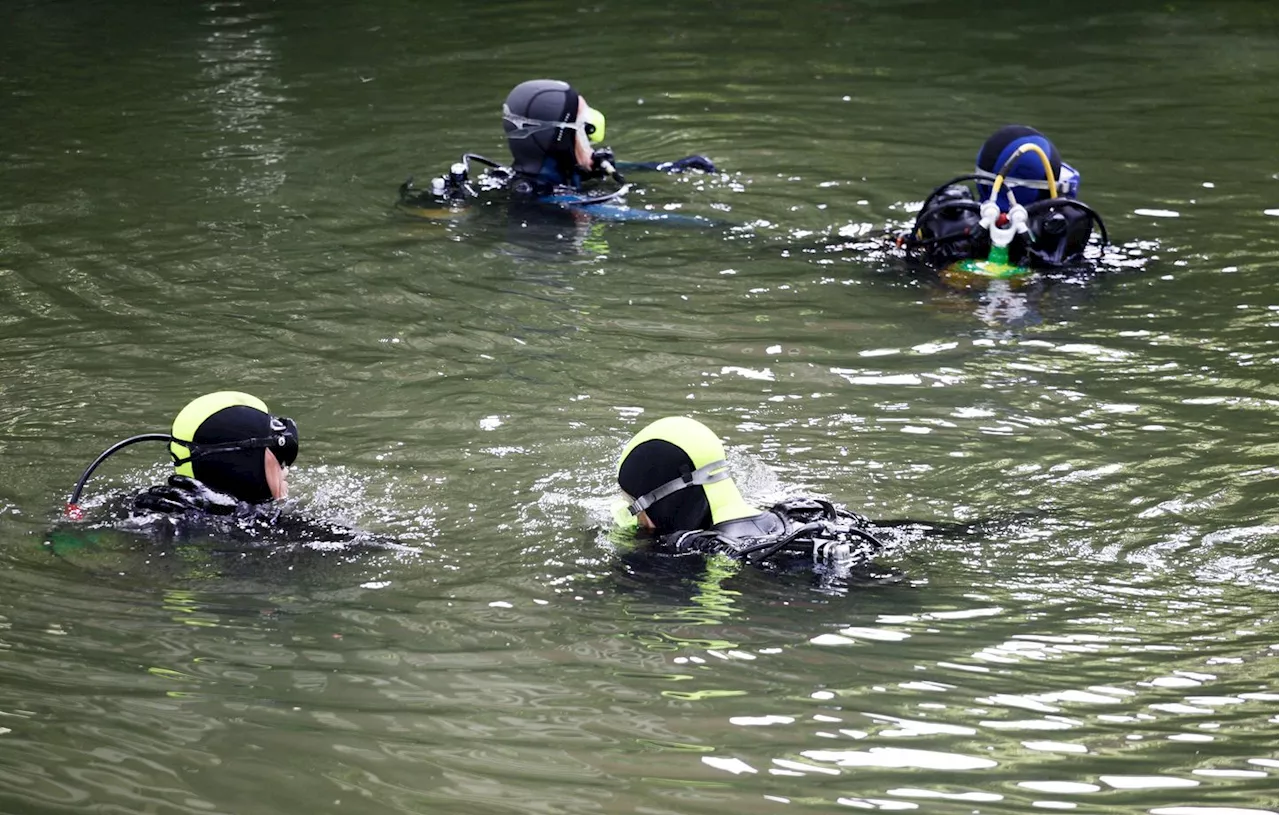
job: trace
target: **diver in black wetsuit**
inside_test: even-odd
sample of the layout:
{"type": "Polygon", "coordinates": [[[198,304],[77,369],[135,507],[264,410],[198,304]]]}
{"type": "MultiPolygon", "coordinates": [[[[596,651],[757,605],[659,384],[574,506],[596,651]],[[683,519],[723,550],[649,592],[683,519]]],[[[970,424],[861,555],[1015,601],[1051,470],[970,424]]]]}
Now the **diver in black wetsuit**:
{"type": "Polygon", "coordinates": [[[615,520],[622,529],[639,527],[653,535],[659,550],[676,554],[692,553],[719,554],[754,565],[787,567],[800,565],[830,576],[897,577],[897,572],[873,565],[872,560],[889,547],[877,534],[891,526],[914,526],[925,534],[938,528],[932,525],[897,522],[877,524],[860,515],[818,499],[798,498],[783,501],[764,511],[745,502],[731,478],[722,442],[704,424],[687,417],[668,417],[653,422],[634,436],[622,451],[616,479],[626,498],[614,506],[615,520]]]}
{"type": "Polygon", "coordinates": [[[274,417],[262,401],[244,392],[222,391],[205,395],[190,402],[175,418],[171,433],[134,436],[108,448],[88,467],[73,490],[66,508],[66,517],[77,521],[84,517],[78,503],[87,480],[98,465],[121,448],[143,441],[167,441],[175,472],[165,484],[153,486],[134,495],[125,506],[114,506],[115,523],[150,536],[166,539],[204,537],[249,546],[350,543],[377,548],[395,544],[391,540],[283,510],[277,502],[288,496],[287,474],[299,450],[298,428],[293,419],[274,417]]]}
{"type": "Polygon", "coordinates": [[[591,215],[608,220],[675,220],[668,214],[627,208],[619,204],[620,190],[589,193],[586,185],[608,178],[621,185],[625,181],[621,171],[648,170],[676,173],[689,170],[716,171],[715,164],[700,154],[665,162],[619,162],[609,148],[601,146],[605,133],[605,117],[568,83],[547,79],[525,81],[512,89],[503,106],[503,126],[513,161],[510,167],[469,152],[444,175],[432,180],[429,190],[415,189],[410,178],[400,189],[400,205],[410,208],[432,208],[478,196],[478,190],[509,189],[514,200],[577,209],[588,209],[591,215]],[[471,178],[470,163],[474,161],[490,168],[475,180],[471,178]]]}
{"type": "Polygon", "coordinates": [[[1077,200],[1081,174],[1063,160],[1054,144],[1040,132],[1024,125],[1010,125],[997,130],[979,149],[974,172],[951,180],[934,190],[925,200],[910,232],[901,236],[898,243],[935,270],[944,271],[959,263],[976,262],[970,271],[992,277],[1012,277],[1027,271],[1081,266],[1095,223],[1105,244],[1108,238],[1101,218],[1092,208],[1077,200]],[[974,181],[977,195],[963,183],[974,181]]]}

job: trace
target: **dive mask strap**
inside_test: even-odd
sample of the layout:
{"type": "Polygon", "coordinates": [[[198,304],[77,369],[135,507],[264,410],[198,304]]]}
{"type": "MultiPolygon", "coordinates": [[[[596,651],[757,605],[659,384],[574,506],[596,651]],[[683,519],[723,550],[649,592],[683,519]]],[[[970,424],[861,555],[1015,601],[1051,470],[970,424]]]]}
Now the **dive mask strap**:
{"type": "Polygon", "coordinates": [[[727,461],[722,459],[710,463],[693,471],[680,476],[635,499],[628,507],[631,515],[636,516],[664,498],[689,487],[706,485],[730,478],[727,461]]]}
{"type": "MultiPolygon", "coordinates": [[[[1064,162],[1061,166],[1061,171],[1055,185],[1060,197],[1075,197],[1079,186],[1079,173],[1070,166],[1064,162]]],[[[1020,187],[1046,191],[1050,189],[1050,184],[1046,179],[1022,178],[1005,175],[1003,185],[1007,187],[1020,187]]],[[[994,182],[998,174],[977,167],[970,178],[989,185],[994,182]]]]}
{"type": "Polygon", "coordinates": [[[517,128],[513,131],[506,134],[509,139],[520,139],[527,138],[550,129],[565,128],[575,130],[584,130],[584,123],[576,121],[563,122],[558,121],[527,118],[513,113],[505,103],[503,109],[503,120],[512,124],[517,128]]]}
{"type": "Polygon", "coordinates": [[[190,454],[180,459],[175,453],[169,451],[175,466],[180,466],[206,456],[226,452],[234,452],[262,448],[269,448],[277,444],[277,436],[246,439],[234,442],[215,444],[198,444],[180,439],[174,438],[172,442],[186,448],[190,454]]]}
{"type": "Polygon", "coordinates": [[[186,448],[190,454],[182,459],[170,449],[170,455],[175,466],[180,466],[202,457],[218,453],[257,449],[270,449],[283,466],[290,466],[296,457],[298,447],[297,440],[297,426],[293,419],[270,416],[271,436],[247,439],[224,443],[212,444],[198,444],[194,442],[172,437],[171,442],[186,448]]]}
{"type": "Polygon", "coordinates": [[[592,144],[602,143],[604,139],[606,121],[603,113],[589,106],[583,119],[567,122],[527,118],[513,113],[505,103],[503,109],[503,120],[516,126],[516,130],[507,134],[508,138],[519,139],[527,138],[550,129],[565,128],[583,132],[592,144]]]}

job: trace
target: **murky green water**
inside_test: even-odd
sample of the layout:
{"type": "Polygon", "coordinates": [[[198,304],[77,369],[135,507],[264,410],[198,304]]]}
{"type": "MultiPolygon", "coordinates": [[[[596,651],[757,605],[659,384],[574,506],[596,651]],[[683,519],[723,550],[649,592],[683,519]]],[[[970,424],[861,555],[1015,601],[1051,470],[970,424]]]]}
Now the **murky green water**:
{"type": "MultiPolygon", "coordinates": [[[[979,7],[939,2],[632,4],[389,2],[324,9],[296,2],[95,5],[9,2],[0,25],[0,525],[0,811],[7,813],[766,813],[857,810],[962,813],[1082,812],[1229,815],[1277,810],[1276,7],[1256,2],[979,7]],[[309,511],[400,536],[421,555],[217,561],[200,549],[146,550],[117,537],[55,557],[43,543],[72,482],[97,451],[127,434],[162,428],[191,396],[221,387],[245,388],[300,421],[305,439],[294,494],[309,511]],[[983,539],[920,541],[899,555],[908,584],[830,594],[801,579],[626,566],[602,533],[614,455],[642,423],[686,411],[723,433],[754,497],[817,491],[877,517],[963,518],[1022,515],[983,539]],[[876,232],[905,218],[932,185],[967,170],[979,142],[1009,120],[1041,126],[1084,175],[1083,198],[1101,211],[1133,270],[1090,285],[974,296],[914,283],[883,253],[805,253],[823,235],[876,232]],[[630,202],[755,225],[746,231],[522,224],[491,208],[452,225],[404,218],[389,207],[404,176],[430,177],[467,149],[502,157],[497,107],[513,83],[541,75],[570,79],[609,116],[610,142],[625,159],[711,155],[724,176],[644,179],[630,202]]],[[[162,477],[158,456],[136,449],[105,467],[96,495],[136,488],[162,477]]]]}

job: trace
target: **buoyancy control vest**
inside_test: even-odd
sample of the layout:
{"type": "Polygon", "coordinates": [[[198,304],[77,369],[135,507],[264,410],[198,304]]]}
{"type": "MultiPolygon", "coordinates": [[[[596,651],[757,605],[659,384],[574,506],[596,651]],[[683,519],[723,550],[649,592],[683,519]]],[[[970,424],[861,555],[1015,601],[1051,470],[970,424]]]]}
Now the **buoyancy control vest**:
{"type": "MultiPolygon", "coordinates": [[[[991,248],[989,232],[980,226],[979,203],[967,187],[953,184],[937,191],[927,199],[911,231],[903,240],[904,246],[933,268],[941,269],[958,260],[987,258],[991,248]]],[[[1008,248],[1008,264],[1038,269],[1050,269],[1082,264],[1095,221],[1101,227],[1104,243],[1106,239],[1105,228],[1092,208],[1074,199],[1058,197],[1036,201],[1026,205],[1028,231],[1014,236],[1008,248]]]]}
{"type": "Polygon", "coordinates": [[[720,522],[707,529],[671,533],[657,537],[659,546],[678,553],[722,554],[737,560],[759,565],[771,562],[786,566],[809,562],[815,569],[840,575],[848,573],[851,568],[868,563],[888,547],[871,533],[872,524],[867,518],[823,500],[810,498],[793,498],[778,503],[762,513],[720,522]]]}

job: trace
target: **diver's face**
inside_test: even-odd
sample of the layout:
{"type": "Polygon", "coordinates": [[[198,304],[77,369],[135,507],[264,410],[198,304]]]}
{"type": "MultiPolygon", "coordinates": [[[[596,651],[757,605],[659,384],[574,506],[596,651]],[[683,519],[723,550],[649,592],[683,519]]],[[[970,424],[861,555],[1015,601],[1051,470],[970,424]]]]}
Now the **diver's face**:
{"type": "MultiPolygon", "coordinates": [[[[592,147],[584,128],[579,127],[575,132],[574,154],[577,165],[583,170],[588,171],[592,170],[592,147]]],[[[589,106],[585,98],[580,96],[578,108],[577,119],[579,124],[585,122],[589,106]]]]}
{"type": "Polygon", "coordinates": [[[267,483],[272,495],[273,499],[280,500],[288,497],[288,486],[287,482],[288,468],[281,465],[274,454],[269,449],[264,451],[264,460],[267,483]]]}

